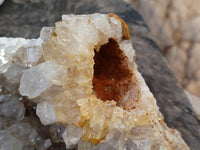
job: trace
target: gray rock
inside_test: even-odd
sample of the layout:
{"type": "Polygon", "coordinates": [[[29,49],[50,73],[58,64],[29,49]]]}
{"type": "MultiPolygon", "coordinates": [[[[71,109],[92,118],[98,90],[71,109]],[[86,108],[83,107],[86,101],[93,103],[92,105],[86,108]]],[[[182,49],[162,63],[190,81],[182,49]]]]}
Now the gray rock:
{"type": "Polygon", "coordinates": [[[44,1],[37,3],[32,3],[14,4],[11,0],[7,0],[0,8],[0,36],[6,36],[30,38],[34,38],[39,37],[40,29],[44,26],[53,26],[56,21],[60,20],[62,14],[69,14],[73,13],[77,14],[98,12],[105,13],[113,12],[117,14],[128,23],[131,35],[132,43],[136,51],[136,60],[138,67],[150,89],[156,98],[161,111],[169,127],[176,128],[181,132],[184,139],[192,150],[198,150],[200,146],[199,138],[200,140],[200,121],[194,113],[188,100],[182,89],[179,85],[172,72],[168,68],[162,55],[160,50],[155,42],[154,42],[149,30],[141,17],[130,5],[120,0],[81,0],[83,1],[76,0],[72,1],[68,0],[52,0],[47,3],[44,1]]]}

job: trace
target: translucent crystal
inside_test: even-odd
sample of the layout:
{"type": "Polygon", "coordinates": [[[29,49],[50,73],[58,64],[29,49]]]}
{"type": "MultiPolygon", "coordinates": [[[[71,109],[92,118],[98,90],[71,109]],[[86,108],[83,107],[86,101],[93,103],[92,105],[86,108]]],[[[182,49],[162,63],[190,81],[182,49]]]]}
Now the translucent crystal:
{"type": "Polygon", "coordinates": [[[50,148],[51,145],[52,144],[50,139],[43,140],[42,138],[38,137],[37,140],[35,147],[37,150],[47,150],[49,146],[50,148]]]}
{"type": "Polygon", "coordinates": [[[36,145],[37,141],[41,139],[37,137],[39,137],[38,133],[34,130],[30,130],[32,131],[30,132],[28,137],[29,145],[33,145],[32,146],[36,145]]]}
{"type": "Polygon", "coordinates": [[[27,96],[30,98],[34,98],[38,96],[47,89],[53,85],[53,82],[57,83],[58,78],[62,78],[65,74],[64,68],[61,66],[53,62],[48,61],[43,63],[42,63],[25,71],[21,78],[19,91],[21,95],[26,96],[27,96]]]}
{"type": "Polygon", "coordinates": [[[109,137],[110,139],[105,141],[108,141],[106,142],[105,142],[101,144],[101,143],[97,145],[95,149],[100,150],[106,149],[113,150],[118,149],[122,149],[122,145],[124,145],[120,143],[121,140],[119,139],[123,138],[121,136],[122,132],[121,134],[120,131],[116,130],[115,131],[111,133],[111,137],[109,137]]]}
{"type": "Polygon", "coordinates": [[[22,150],[23,146],[22,148],[22,144],[20,140],[21,139],[16,138],[10,134],[7,130],[0,130],[0,149],[3,150],[22,150]]]}
{"type": "Polygon", "coordinates": [[[10,65],[12,60],[12,55],[15,53],[25,40],[26,39],[18,38],[8,38],[2,37],[4,38],[0,38],[0,73],[2,73],[6,72],[10,65]]]}
{"type": "Polygon", "coordinates": [[[36,112],[39,117],[41,122],[42,122],[42,124],[46,125],[51,124],[56,122],[57,120],[55,112],[54,108],[55,110],[55,104],[54,104],[51,102],[41,102],[43,103],[39,103],[37,106],[36,112]]]}
{"type": "Polygon", "coordinates": [[[45,101],[49,101],[56,100],[58,96],[64,92],[64,89],[60,86],[53,86],[49,88],[40,94],[40,98],[45,101]]]}
{"type": "Polygon", "coordinates": [[[16,63],[26,67],[30,67],[37,64],[42,55],[42,52],[41,47],[38,47],[34,46],[32,47],[23,47],[19,48],[15,55],[14,54],[13,58],[15,62],[16,63]]]}
{"type": "Polygon", "coordinates": [[[65,130],[63,126],[58,124],[52,124],[49,129],[51,138],[53,142],[57,143],[60,142],[64,142],[63,138],[62,138],[64,131],[65,130]]]}
{"type": "Polygon", "coordinates": [[[37,63],[42,54],[41,51],[41,44],[42,40],[40,39],[31,39],[27,40],[22,38],[9,38],[3,37],[1,38],[0,39],[0,73],[2,73],[6,72],[12,62],[12,61],[16,61],[16,63],[17,63],[24,66],[32,66],[32,65],[37,63]]]}
{"type": "Polygon", "coordinates": [[[44,148],[46,148],[46,149],[52,145],[50,144],[52,144],[50,139],[46,139],[44,142],[44,148]]]}
{"type": "Polygon", "coordinates": [[[64,133],[63,134],[63,138],[65,142],[67,148],[71,148],[75,147],[78,142],[80,138],[82,133],[82,129],[80,127],[76,127],[75,125],[68,124],[70,125],[67,125],[67,126],[64,133]]]}
{"type": "Polygon", "coordinates": [[[95,150],[95,146],[96,147],[93,143],[89,142],[84,142],[81,138],[78,143],[78,150],[89,150],[89,148],[93,150],[95,150]]]}
{"type": "Polygon", "coordinates": [[[48,41],[51,34],[52,27],[43,27],[40,32],[40,39],[44,41],[42,42],[47,42],[48,41]]]}
{"type": "MultiPolygon", "coordinates": [[[[137,147],[137,145],[132,141],[134,140],[129,139],[128,138],[125,142],[124,148],[127,150],[138,150],[137,147]]],[[[154,150],[155,150],[155,149],[154,148],[154,150]]]]}
{"type": "Polygon", "coordinates": [[[21,74],[22,76],[24,69],[25,71],[25,68],[16,64],[12,63],[14,64],[11,64],[7,71],[4,73],[5,78],[6,78],[8,83],[19,83],[20,82],[21,74]]]}
{"type": "Polygon", "coordinates": [[[6,62],[4,61],[3,63],[3,60],[0,60],[0,73],[5,73],[8,69],[9,68],[11,63],[10,62],[6,62]],[[2,61],[2,62],[1,63],[1,61],[2,61]],[[4,63],[5,63],[5,64],[4,65],[4,63]]]}
{"type": "Polygon", "coordinates": [[[151,150],[151,148],[153,144],[152,140],[148,138],[144,139],[138,142],[138,144],[139,150],[148,149],[146,150],[151,150]]]}
{"type": "Polygon", "coordinates": [[[5,118],[15,119],[18,120],[22,120],[24,117],[25,109],[23,103],[21,103],[18,99],[14,98],[12,99],[11,99],[7,101],[2,104],[0,104],[0,115],[5,118]]]}
{"type": "Polygon", "coordinates": [[[18,139],[20,139],[23,143],[24,145],[29,144],[28,138],[31,132],[32,128],[30,124],[28,123],[16,123],[12,125],[11,125],[8,130],[10,131],[10,133],[18,139]]]}

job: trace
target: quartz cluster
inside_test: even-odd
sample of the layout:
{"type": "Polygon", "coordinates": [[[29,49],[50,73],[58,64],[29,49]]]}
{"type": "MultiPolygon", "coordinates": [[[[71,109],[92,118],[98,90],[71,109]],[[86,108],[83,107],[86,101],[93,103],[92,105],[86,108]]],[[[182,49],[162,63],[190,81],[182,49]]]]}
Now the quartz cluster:
{"type": "MultiPolygon", "coordinates": [[[[53,125],[50,131],[51,135],[50,138],[54,143],[65,142],[65,149],[71,149],[75,148],[81,150],[88,149],[93,150],[120,149],[145,150],[149,149],[160,150],[167,150],[171,149],[178,150],[189,149],[181,137],[178,131],[167,127],[157,106],[156,101],[137,69],[135,62],[135,52],[131,44],[128,27],[124,21],[114,14],[92,14],[88,15],[62,15],[62,21],[56,23],[54,28],[44,27],[41,31],[40,38],[28,40],[18,38],[14,39],[10,38],[0,38],[0,70],[6,81],[16,86],[6,87],[11,91],[19,92],[22,98],[26,98],[27,103],[36,103],[36,113],[42,124],[48,128],[53,125]]],[[[18,109],[24,105],[17,100],[8,99],[10,103],[20,103],[16,109],[21,117],[24,112],[23,109],[18,109]]],[[[13,111],[13,104],[10,106],[5,106],[6,110],[0,109],[0,113],[8,118],[10,114],[5,111],[13,111]]],[[[46,147],[51,145],[50,140],[46,139],[46,147]]]]}

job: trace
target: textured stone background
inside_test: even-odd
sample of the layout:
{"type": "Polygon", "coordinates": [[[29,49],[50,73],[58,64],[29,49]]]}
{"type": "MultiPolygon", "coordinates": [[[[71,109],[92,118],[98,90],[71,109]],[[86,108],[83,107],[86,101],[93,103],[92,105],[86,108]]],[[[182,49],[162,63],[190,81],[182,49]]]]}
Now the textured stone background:
{"type": "Polygon", "coordinates": [[[166,1],[160,0],[124,0],[131,2],[138,11],[139,11],[150,28],[153,34],[161,49],[165,55],[169,65],[182,85],[188,90],[196,95],[200,96],[200,58],[199,60],[200,54],[200,8],[199,10],[200,4],[200,0],[164,0],[166,1]]]}
{"type": "Polygon", "coordinates": [[[169,127],[178,129],[182,134],[184,139],[192,150],[198,150],[200,146],[200,121],[194,113],[189,102],[182,89],[179,85],[172,72],[168,69],[163,56],[160,50],[154,41],[146,25],[139,14],[132,8],[132,6],[120,0],[70,0],[12,0],[6,0],[0,7],[0,36],[34,38],[38,37],[41,27],[46,26],[53,26],[55,22],[61,19],[61,15],[64,14],[76,13],[76,14],[100,12],[105,13],[113,12],[117,14],[126,21],[129,26],[131,35],[132,43],[136,51],[137,58],[136,59],[138,67],[150,89],[156,97],[160,110],[164,116],[169,127]]]}
{"type": "Polygon", "coordinates": [[[168,64],[183,87],[187,90],[187,94],[191,103],[199,118],[200,118],[200,58],[199,60],[200,54],[200,8],[200,1],[198,0],[143,0],[123,0],[132,4],[139,12],[142,16],[149,27],[151,31],[167,60],[168,64]]]}

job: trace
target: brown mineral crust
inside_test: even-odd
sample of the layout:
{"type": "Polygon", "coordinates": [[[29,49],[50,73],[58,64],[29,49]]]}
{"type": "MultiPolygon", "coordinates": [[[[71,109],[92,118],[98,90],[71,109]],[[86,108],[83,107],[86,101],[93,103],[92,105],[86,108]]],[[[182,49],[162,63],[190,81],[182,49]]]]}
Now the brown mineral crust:
{"type": "Polygon", "coordinates": [[[137,85],[136,76],[134,79],[134,75],[128,66],[129,66],[128,58],[124,55],[123,51],[120,49],[118,44],[115,40],[111,38],[107,44],[101,46],[99,52],[95,52],[94,60],[95,64],[94,67],[93,88],[94,92],[97,97],[98,98],[104,101],[109,100],[113,100],[117,102],[117,105],[119,105],[119,101],[130,89],[131,93],[129,99],[122,107],[125,109],[132,109],[134,104],[134,101],[138,98],[139,90],[137,85]]]}
{"type": "Polygon", "coordinates": [[[128,25],[125,23],[125,21],[115,14],[111,13],[107,16],[112,17],[113,17],[121,22],[122,30],[123,38],[126,39],[130,40],[130,37],[128,25]]]}

